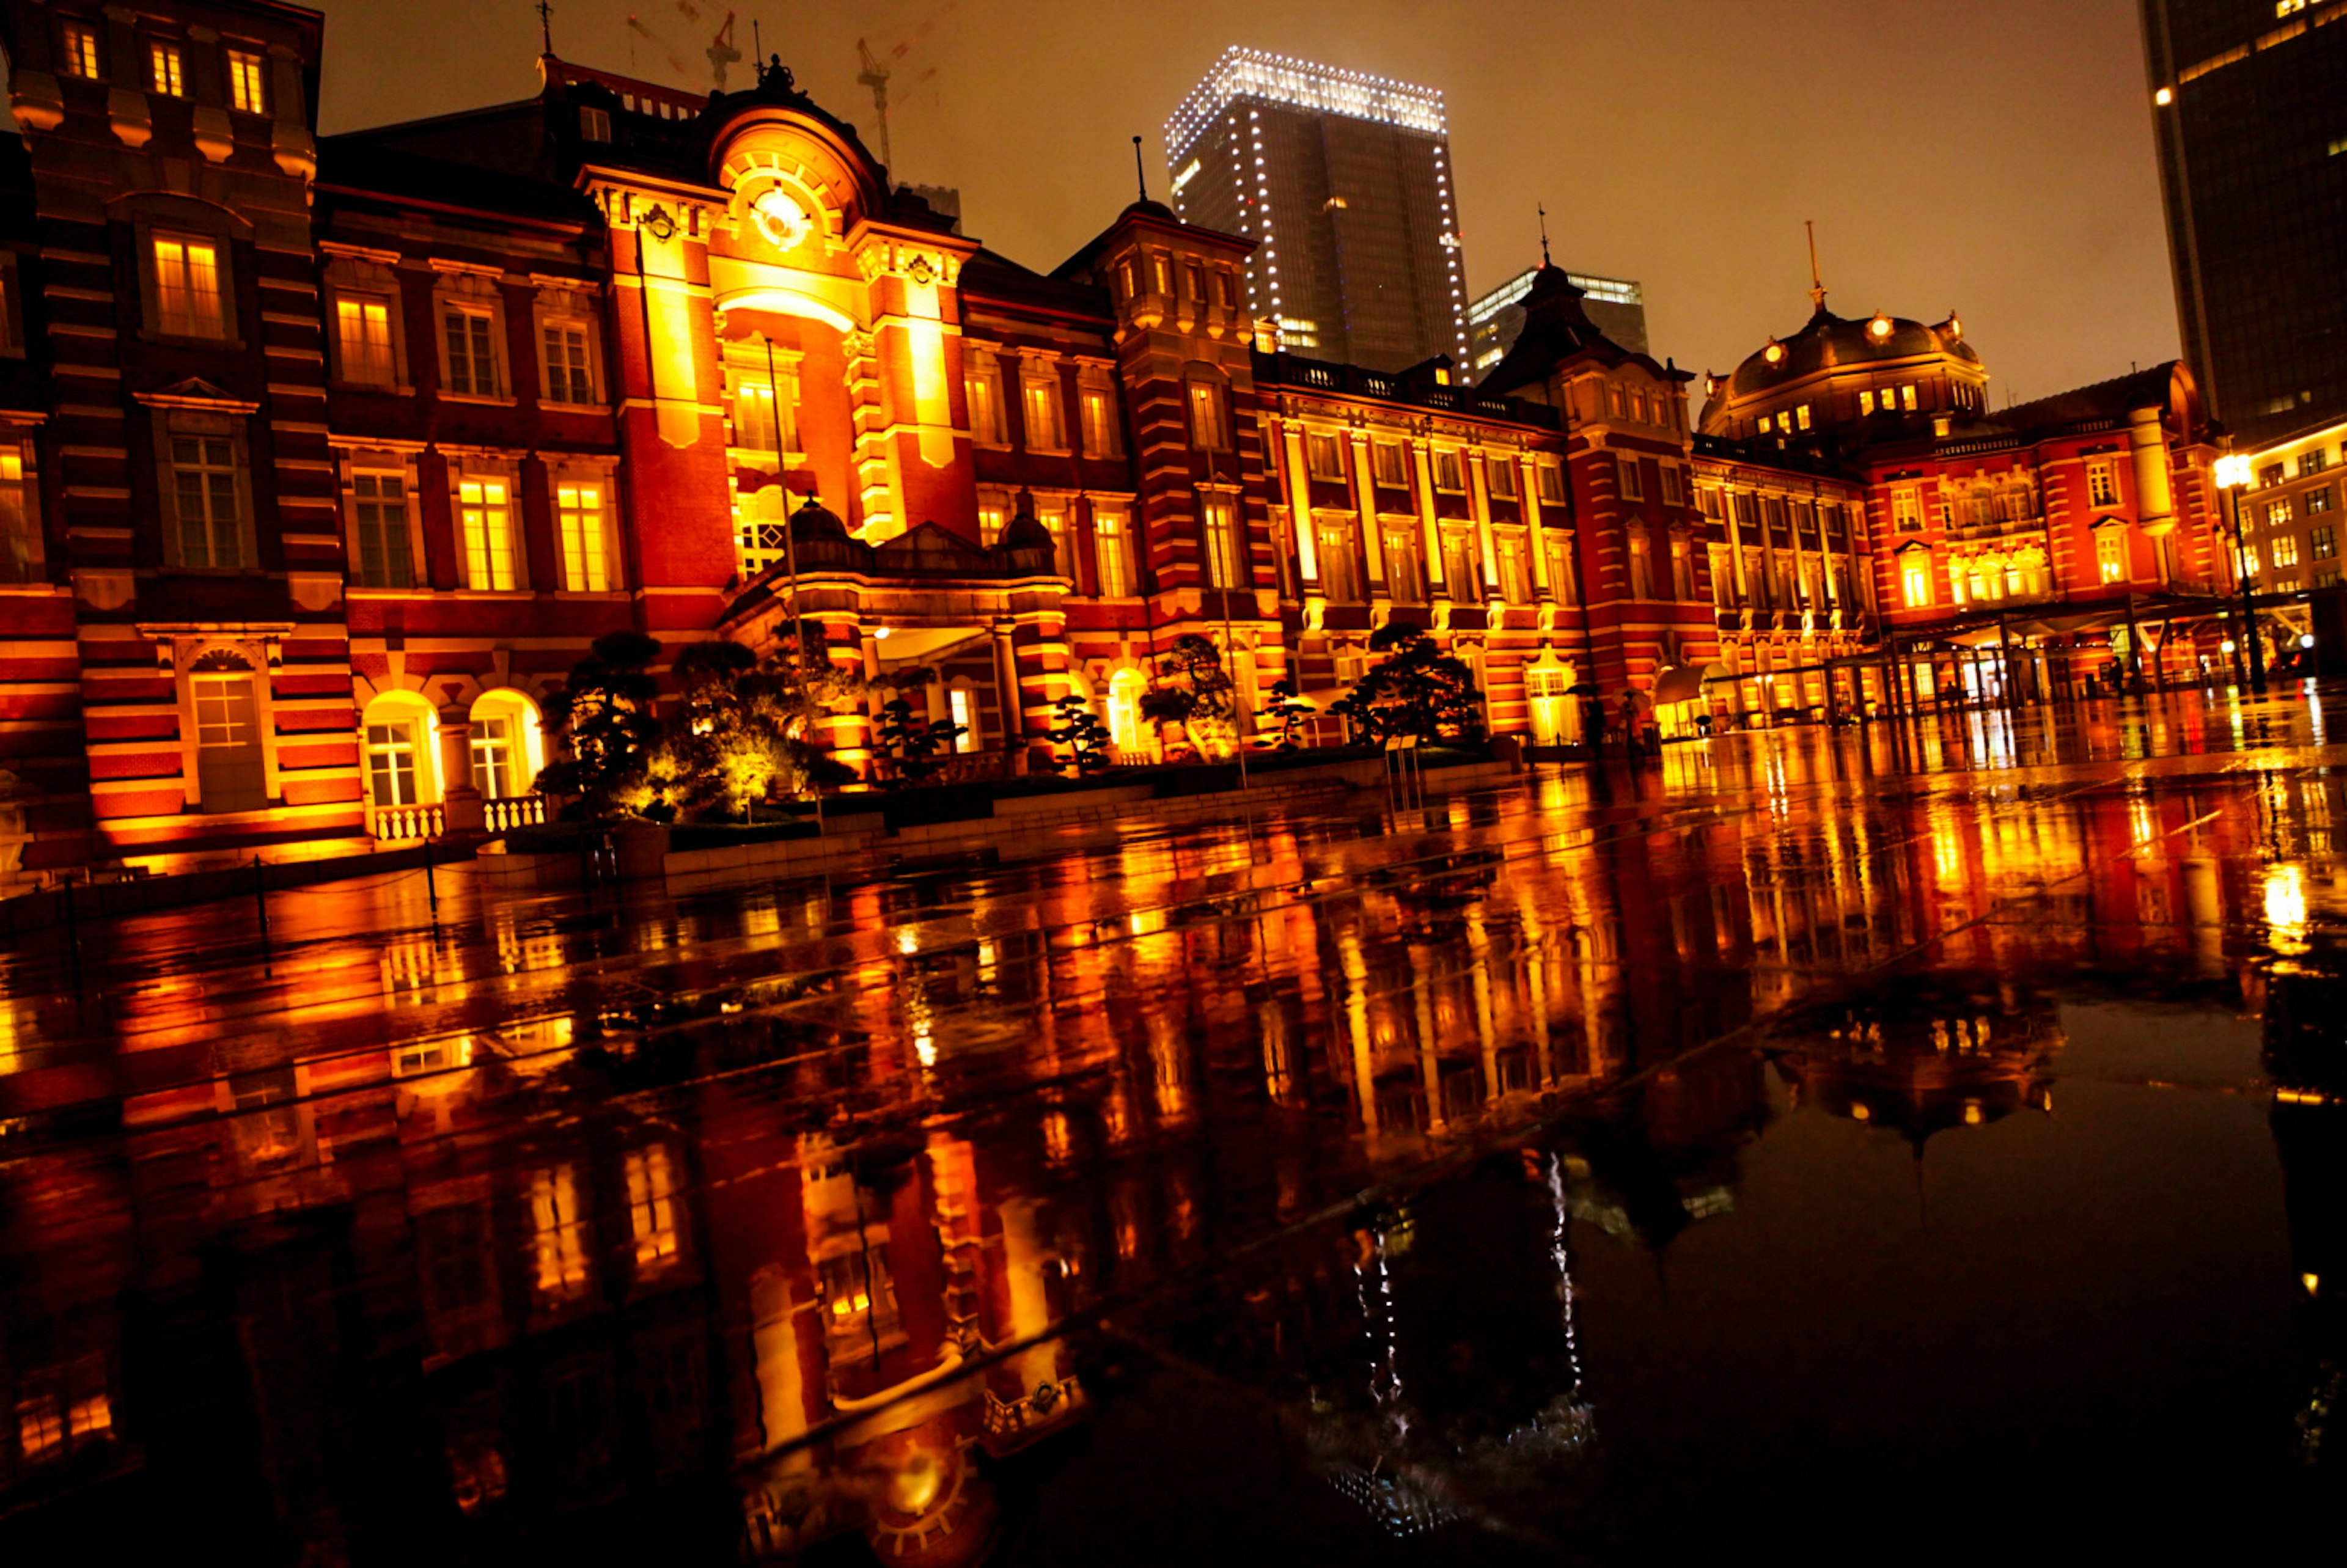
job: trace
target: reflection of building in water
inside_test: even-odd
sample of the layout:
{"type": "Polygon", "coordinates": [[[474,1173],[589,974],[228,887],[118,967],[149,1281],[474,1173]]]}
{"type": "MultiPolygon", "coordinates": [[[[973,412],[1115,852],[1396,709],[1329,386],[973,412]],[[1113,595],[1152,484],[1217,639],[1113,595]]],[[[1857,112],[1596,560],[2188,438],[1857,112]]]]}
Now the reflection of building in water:
{"type": "Polygon", "coordinates": [[[2309,1397],[2299,1416],[2302,1455],[2334,1477],[2347,1468],[2347,1428],[2342,1428],[2340,1405],[2347,1397],[2347,976],[2342,976],[2342,953],[2326,942],[2321,950],[2273,962],[2263,987],[2265,1069],[2276,1086],[2270,1121],[2285,1183],[2285,1209],[2300,1300],[2298,1317],[2308,1365],[2309,1397]]]}
{"type": "Polygon", "coordinates": [[[1899,1131],[1919,1148],[1931,1134],[1951,1127],[1985,1125],[2023,1108],[2052,1109],[2052,1059],[2064,1043],[2055,1000],[1986,979],[1975,988],[1936,976],[1871,992],[1855,1005],[1819,1009],[1782,1021],[1771,1030],[1771,1055],[1796,1103],[1813,1102],[1832,1114],[1899,1131]]]}

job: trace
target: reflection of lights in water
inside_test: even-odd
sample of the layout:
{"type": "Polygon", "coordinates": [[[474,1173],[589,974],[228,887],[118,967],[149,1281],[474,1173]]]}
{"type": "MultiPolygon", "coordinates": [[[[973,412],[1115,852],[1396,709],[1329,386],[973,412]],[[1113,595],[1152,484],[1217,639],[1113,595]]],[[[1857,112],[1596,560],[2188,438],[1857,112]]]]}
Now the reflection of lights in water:
{"type": "Polygon", "coordinates": [[[2268,867],[2264,881],[2264,915],[2273,937],[2295,941],[2304,937],[2308,912],[2304,867],[2294,865],[2278,865],[2268,867]]]}
{"type": "Polygon", "coordinates": [[[937,1049],[932,1036],[929,1031],[923,1030],[917,1031],[915,1038],[915,1049],[917,1059],[924,1068],[933,1068],[937,1060],[937,1049]]]}
{"type": "Polygon", "coordinates": [[[919,943],[917,934],[912,927],[899,927],[895,939],[897,951],[902,955],[911,955],[918,950],[919,943]]]}
{"type": "Polygon", "coordinates": [[[2311,1296],[2318,1294],[2321,1278],[2317,1273],[2309,1272],[2301,1275],[2301,1284],[2307,1295],[2311,1296]]]}
{"type": "Polygon", "coordinates": [[[905,1466],[891,1476],[889,1485],[890,1503],[901,1513],[917,1516],[926,1512],[938,1498],[943,1487],[944,1472],[937,1456],[927,1451],[918,1451],[905,1466]]]}

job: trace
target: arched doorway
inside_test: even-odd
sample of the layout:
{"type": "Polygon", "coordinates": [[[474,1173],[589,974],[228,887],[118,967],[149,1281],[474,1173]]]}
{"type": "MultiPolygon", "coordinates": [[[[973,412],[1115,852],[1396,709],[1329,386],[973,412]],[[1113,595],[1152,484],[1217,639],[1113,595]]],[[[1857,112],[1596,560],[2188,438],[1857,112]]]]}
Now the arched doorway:
{"type": "Polygon", "coordinates": [[[1106,715],[1114,748],[1122,759],[1137,760],[1148,750],[1147,733],[1140,710],[1140,699],[1148,687],[1148,676],[1138,669],[1117,670],[1110,678],[1106,715]]]}
{"type": "Polygon", "coordinates": [[[371,825],[376,837],[414,837],[424,828],[425,807],[438,803],[442,792],[436,760],[437,716],[428,702],[412,692],[388,692],[373,698],[361,717],[362,760],[371,825]]]}

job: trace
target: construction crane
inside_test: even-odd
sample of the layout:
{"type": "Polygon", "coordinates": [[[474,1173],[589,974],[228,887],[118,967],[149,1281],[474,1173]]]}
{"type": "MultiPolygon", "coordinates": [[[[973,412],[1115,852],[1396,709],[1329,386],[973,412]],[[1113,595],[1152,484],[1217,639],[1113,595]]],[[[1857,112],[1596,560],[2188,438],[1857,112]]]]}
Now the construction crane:
{"type": "MultiPolygon", "coordinates": [[[[725,87],[728,66],[743,57],[733,43],[734,13],[728,10],[703,54],[708,62],[713,86],[720,91],[725,87]]],[[[672,71],[689,80],[700,73],[670,39],[642,20],[640,15],[631,12],[627,18],[628,27],[661,51],[672,71]]],[[[702,10],[690,0],[675,0],[675,8],[688,22],[698,25],[706,22],[702,10]]]]}
{"type": "MultiPolygon", "coordinates": [[[[888,120],[888,86],[892,73],[891,62],[900,62],[935,29],[936,18],[932,16],[887,51],[886,60],[876,55],[866,39],[858,38],[857,45],[860,70],[856,81],[872,90],[876,108],[880,160],[885,167],[894,169],[888,120]]],[[[914,83],[917,89],[936,76],[934,67],[923,71],[914,83]]],[[[958,0],[946,0],[939,15],[953,12],[958,0]]]]}

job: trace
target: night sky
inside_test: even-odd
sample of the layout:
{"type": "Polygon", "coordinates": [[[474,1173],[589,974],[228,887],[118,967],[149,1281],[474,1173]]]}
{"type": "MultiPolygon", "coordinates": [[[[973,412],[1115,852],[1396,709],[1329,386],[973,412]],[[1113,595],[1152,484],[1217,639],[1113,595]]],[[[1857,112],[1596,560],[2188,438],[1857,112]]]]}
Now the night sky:
{"type": "MultiPolygon", "coordinates": [[[[881,50],[915,39],[894,68],[891,122],[899,179],[961,188],[965,231],[1022,263],[1048,270],[1097,231],[1133,193],[1130,136],[1147,134],[1153,193],[1163,197],[1163,125],[1173,108],[1226,45],[1242,44],[1423,84],[1446,93],[1471,286],[1479,292],[1538,258],[1534,204],[1546,203],[1558,263],[1644,282],[1654,348],[1691,370],[1721,370],[1807,319],[1803,219],[1815,218],[1832,309],[1936,319],[1954,307],[1993,374],[1994,401],[2038,396],[2175,355],[2177,338],[2134,0],[1193,0],[1147,7],[1085,0],[772,0],[741,9],[733,87],[747,84],[752,17],[818,102],[869,131],[870,95],[855,82],[859,35],[881,50]]],[[[538,19],[523,0],[323,0],[329,23],[322,121],[330,132],[524,97],[534,92],[538,19]]],[[[559,0],[553,20],[557,53],[581,63],[705,90],[708,23],[688,22],[675,0],[559,0]],[[697,67],[689,77],[626,23],[632,10],[697,67]]],[[[714,21],[725,5],[684,0],[714,21]]]]}

